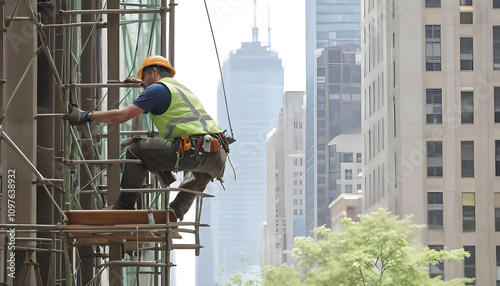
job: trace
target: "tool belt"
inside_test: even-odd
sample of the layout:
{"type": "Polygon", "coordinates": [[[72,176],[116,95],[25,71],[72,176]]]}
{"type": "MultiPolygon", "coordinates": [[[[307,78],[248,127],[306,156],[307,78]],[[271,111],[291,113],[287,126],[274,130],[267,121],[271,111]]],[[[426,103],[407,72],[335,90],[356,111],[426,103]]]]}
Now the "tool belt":
{"type": "Polygon", "coordinates": [[[179,142],[179,154],[192,148],[196,149],[199,154],[208,153],[214,153],[218,152],[221,146],[229,153],[229,145],[226,140],[223,132],[215,134],[203,134],[199,135],[183,136],[177,139],[179,142]]]}

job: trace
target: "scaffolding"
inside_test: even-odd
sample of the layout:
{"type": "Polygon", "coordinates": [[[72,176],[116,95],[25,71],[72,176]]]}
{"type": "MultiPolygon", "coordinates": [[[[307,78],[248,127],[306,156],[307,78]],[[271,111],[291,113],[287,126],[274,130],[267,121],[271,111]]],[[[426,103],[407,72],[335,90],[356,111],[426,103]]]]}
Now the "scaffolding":
{"type": "Polygon", "coordinates": [[[0,95],[1,119],[0,134],[2,178],[2,198],[0,223],[0,285],[103,285],[148,285],[170,285],[171,251],[177,249],[194,249],[197,256],[201,247],[198,228],[208,226],[200,222],[203,199],[212,195],[197,192],[194,222],[176,222],[174,213],[168,207],[171,192],[194,192],[189,190],[159,185],[154,175],[150,175],[142,189],[120,189],[120,164],[139,164],[141,160],[123,159],[124,148],[120,148],[120,139],[131,136],[159,137],[149,117],[142,117],[122,126],[93,123],[86,126],[73,127],[61,121],[61,117],[75,104],[87,110],[115,109],[131,103],[140,90],[140,84],[124,83],[121,79],[134,74],[141,61],[148,55],[157,54],[167,57],[174,65],[174,31],[176,3],[172,0],[96,0],[90,1],[68,0],[0,0],[0,21],[3,25],[3,35],[0,39],[0,95]],[[137,211],[101,210],[110,202],[115,202],[121,192],[141,193],[137,211]],[[184,234],[194,235],[194,244],[173,243],[184,234]]]}

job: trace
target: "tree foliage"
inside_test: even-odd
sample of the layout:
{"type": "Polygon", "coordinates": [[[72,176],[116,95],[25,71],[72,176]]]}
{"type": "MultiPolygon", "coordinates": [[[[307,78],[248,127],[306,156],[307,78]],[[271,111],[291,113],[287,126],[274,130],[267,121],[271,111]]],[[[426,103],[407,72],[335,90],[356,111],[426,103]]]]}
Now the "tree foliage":
{"type": "Polygon", "coordinates": [[[338,233],[324,227],[317,227],[314,232],[318,237],[317,241],[310,237],[294,239],[296,247],[292,251],[292,256],[299,261],[298,265],[301,272],[297,272],[292,266],[266,267],[263,271],[263,286],[287,285],[291,286],[310,285],[316,286],[329,285],[349,286],[356,285],[445,285],[449,286],[463,285],[474,280],[461,278],[444,282],[438,277],[430,279],[428,270],[430,264],[436,264],[443,261],[459,261],[470,255],[462,249],[436,251],[426,247],[418,246],[416,237],[417,231],[425,226],[412,224],[409,216],[401,219],[390,214],[387,210],[381,208],[376,212],[360,217],[360,222],[356,223],[348,218],[343,218],[342,225],[345,231],[338,233]]]}

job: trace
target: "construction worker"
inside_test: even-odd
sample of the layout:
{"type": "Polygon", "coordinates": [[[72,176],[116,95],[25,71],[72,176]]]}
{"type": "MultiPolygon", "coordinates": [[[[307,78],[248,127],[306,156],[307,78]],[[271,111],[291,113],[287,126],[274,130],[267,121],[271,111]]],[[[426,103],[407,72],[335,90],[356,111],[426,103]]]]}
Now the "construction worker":
{"type": "MultiPolygon", "coordinates": [[[[175,71],[168,60],[161,56],[151,56],[145,59],[137,75],[141,80],[144,90],[133,103],[124,108],[105,111],[82,111],[76,107],[67,115],[62,118],[72,125],[83,125],[93,121],[114,124],[123,123],[143,113],[149,113],[160,134],[163,139],[145,139],[137,140],[126,150],[126,159],[140,159],[143,164],[125,163],[121,184],[122,189],[138,188],[142,187],[148,171],[156,173],[159,180],[164,183],[164,187],[172,182],[171,171],[185,171],[184,179],[178,187],[201,192],[203,192],[209,182],[219,174],[224,168],[228,149],[219,127],[216,123],[206,112],[198,98],[187,88],[173,79],[175,71]]],[[[176,215],[181,220],[190,207],[196,197],[194,193],[180,192],[170,204],[176,215]]],[[[109,208],[116,209],[133,209],[138,197],[138,193],[122,193],[117,201],[109,208]]]]}

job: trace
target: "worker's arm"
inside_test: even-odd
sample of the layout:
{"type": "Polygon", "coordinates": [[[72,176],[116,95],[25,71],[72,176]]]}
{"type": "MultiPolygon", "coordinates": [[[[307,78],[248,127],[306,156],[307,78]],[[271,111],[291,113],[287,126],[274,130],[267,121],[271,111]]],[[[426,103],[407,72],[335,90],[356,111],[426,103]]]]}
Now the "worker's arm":
{"type": "Polygon", "coordinates": [[[145,112],[145,110],[133,104],[131,104],[126,107],[121,109],[117,109],[105,111],[95,111],[89,115],[89,119],[92,121],[102,122],[112,124],[118,124],[123,123],[145,112]]]}
{"type": "Polygon", "coordinates": [[[133,104],[126,107],[121,109],[117,109],[106,111],[94,111],[96,112],[83,111],[75,106],[74,105],[72,111],[61,119],[66,120],[72,125],[83,125],[91,121],[103,122],[105,123],[116,124],[123,123],[145,112],[145,110],[133,104]]]}

